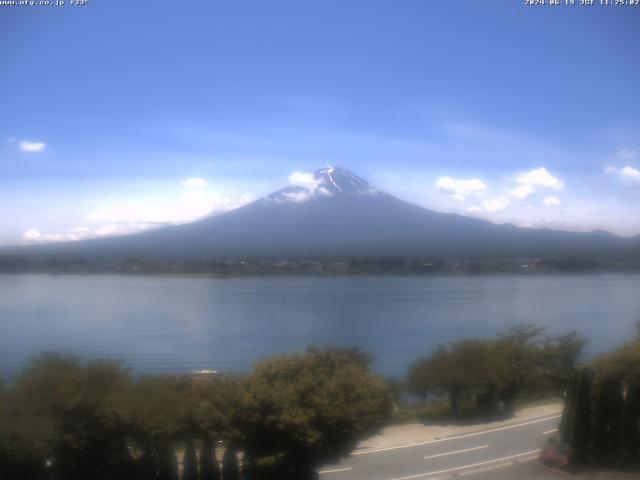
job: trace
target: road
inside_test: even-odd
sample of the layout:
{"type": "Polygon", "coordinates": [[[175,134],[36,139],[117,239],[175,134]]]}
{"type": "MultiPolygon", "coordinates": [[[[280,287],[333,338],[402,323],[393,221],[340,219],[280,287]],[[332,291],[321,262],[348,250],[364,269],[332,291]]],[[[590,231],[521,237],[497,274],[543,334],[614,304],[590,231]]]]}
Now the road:
{"type": "Polygon", "coordinates": [[[547,438],[557,430],[560,414],[455,436],[410,444],[353,452],[350,457],[343,459],[339,464],[323,466],[320,470],[320,480],[407,480],[420,479],[431,480],[459,476],[470,476],[474,479],[492,478],[500,469],[512,469],[523,462],[536,459],[547,438]]]}

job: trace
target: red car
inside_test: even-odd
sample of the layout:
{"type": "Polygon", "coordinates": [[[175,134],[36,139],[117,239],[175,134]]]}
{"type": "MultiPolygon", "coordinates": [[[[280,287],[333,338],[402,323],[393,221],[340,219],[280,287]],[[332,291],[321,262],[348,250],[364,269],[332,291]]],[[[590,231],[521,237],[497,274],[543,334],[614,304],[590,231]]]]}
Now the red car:
{"type": "Polygon", "coordinates": [[[558,467],[567,468],[570,466],[569,446],[563,443],[562,443],[556,438],[550,438],[547,443],[547,444],[540,454],[540,460],[545,464],[558,467]]]}

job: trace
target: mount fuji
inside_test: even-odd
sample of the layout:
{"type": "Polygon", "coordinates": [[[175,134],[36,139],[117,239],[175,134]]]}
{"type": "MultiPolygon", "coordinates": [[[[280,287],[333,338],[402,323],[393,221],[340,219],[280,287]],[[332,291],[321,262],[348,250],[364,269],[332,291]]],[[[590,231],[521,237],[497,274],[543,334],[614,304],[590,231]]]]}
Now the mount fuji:
{"type": "Polygon", "coordinates": [[[396,198],[376,188],[363,179],[343,168],[327,167],[305,176],[304,180],[237,209],[188,224],[166,227],[132,235],[63,243],[27,246],[5,249],[4,253],[69,257],[170,260],[221,258],[278,258],[368,256],[489,257],[533,257],[560,255],[603,255],[616,254],[640,247],[640,238],[624,238],[602,231],[582,233],[516,227],[509,224],[498,225],[484,220],[429,210],[396,198]]]}

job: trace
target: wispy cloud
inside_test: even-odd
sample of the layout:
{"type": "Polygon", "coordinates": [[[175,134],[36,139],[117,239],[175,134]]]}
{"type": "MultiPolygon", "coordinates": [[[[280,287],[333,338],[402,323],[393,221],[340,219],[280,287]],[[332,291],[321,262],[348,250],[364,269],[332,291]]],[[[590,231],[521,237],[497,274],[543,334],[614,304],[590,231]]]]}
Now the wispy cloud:
{"type": "Polygon", "coordinates": [[[564,183],[556,177],[551,174],[543,167],[522,173],[517,177],[517,181],[522,184],[536,187],[549,188],[555,190],[560,190],[564,187],[564,183]]]}
{"type": "Polygon", "coordinates": [[[314,173],[306,173],[297,171],[293,173],[288,177],[289,183],[294,186],[298,186],[312,190],[318,187],[320,180],[315,178],[314,173]]]}
{"type": "Polygon", "coordinates": [[[237,208],[252,200],[251,195],[233,196],[225,196],[205,190],[198,190],[194,191],[187,191],[184,195],[161,198],[152,197],[146,198],[131,198],[123,201],[110,203],[87,214],[86,219],[92,222],[113,223],[134,223],[166,225],[190,222],[206,216],[224,212],[237,208]]]}
{"type": "Polygon", "coordinates": [[[605,174],[613,174],[617,176],[624,181],[629,182],[635,184],[640,184],[640,170],[637,169],[630,166],[627,166],[620,168],[612,166],[607,166],[604,171],[605,174]]]}
{"type": "Polygon", "coordinates": [[[519,173],[516,178],[516,181],[519,185],[509,191],[510,195],[518,199],[524,199],[535,193],[540,188],[550,189],[558,191],[564,188],[564,183],[556,177],[549,173],[545,167],[535,169],[519,173]]]}
{"type": "Polygon", "coordinates": [[[543,204],[546,206],[560,206],[562,202],[561,201],[558,197],[552,196],[548,196],[543,199],[543,204]]]}
{"type": "Polygon", "coordinates": [[[19,149],[24,152],[35,153],[43,151],[47,145],[43,142],[34,142],[23,140],[18,143],[19,149]]]}
{"type": "Polygon", "coordinates": [[[455,179],[451,177],[440,177],[435,184],[438,191],[445,193],[458,200],[464,201],[467,197],[481,195],[483,191],[487,189],[487,185],[479,179],[475,178],[471,179],[455,179]]]}
{"type": "Polygon", "coordinates": [[[467,207],[467,211],[473,213],[480,212],[484,212],[493,213],[502,211],[506,209],[510,204],[509,200],[502,198],[494,198],[482,201],[479,205],[473,205],[468,208],[467,207]]]}
{"type": "Polygon", "coordinates": [[[207,182],[205,179],[196,177],[186,179],[183,183],[184,187],[191,189],[205,188],[207,186],[207,182]]]}
{"type": "Polygon", "coordinates": [[[277,203],[288,202],[294,202],[298,203],[307,201],[318,194],[323,195],[332,195],[330,191],[325,188],[321,179],[317,179],[313,173],[301,172],[297,171],[288,176],[288,181],[291,186],[300,188],[294,191],[286,191],[277,196],[272,196],[268,197],[268,201],[277,203]]]}
{"type": "Polygon", "coordinates": [[[485,211],[490,212],[497,212],[506,209],[509,203],[506,199],[498,198],[487,200],[483,202],[483,207],[485,211]]]}
{"type": "Polygon", "coordinates": [[[528,184],[523,184],[509,191],[510,195],[518,199],[524,199],[526,198],[535,192],[535,188],[528,184]]]}
{"type": "Polygon", "coordinates": [[[31,228],[22,234],[23,243],[40,243],[74,241],[111,236],[133,234],[164,226],[187,223],[237,208],[246,204],[253,200],[253,195],[222,195],[211,190],[203,179],[191,178],[181,183],[185,188],[177,193],[169,195],[131,197],[107,202],[102,206],[86,214],[84,224],[67,231],[57,232],[46,232],[39,228],[31,228]]]}
{"type": "Polygon", "coordinates": [[[31,229],[25,232],[22,237],[23,243],[28,244],[47,243],[70,242],[96,238],[137,233],[159,227],[152,223],[145,224],[141,223],[125,224],[120,224],[114,223],[101,226],[97,228],[75,227],[71,231],[60,233],[43,233],[38,229],[31,229]]]}

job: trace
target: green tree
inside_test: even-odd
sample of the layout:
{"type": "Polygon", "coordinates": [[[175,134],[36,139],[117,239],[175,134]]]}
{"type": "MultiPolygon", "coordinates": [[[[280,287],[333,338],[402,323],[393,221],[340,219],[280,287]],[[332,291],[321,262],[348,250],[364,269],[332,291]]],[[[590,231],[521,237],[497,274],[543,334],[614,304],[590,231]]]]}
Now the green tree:
{"type": "Polygon", "coordinates": [[[429,388],[436,394],[447,396],[450,402],[450,410],[455,415],[459,413],[460,400],[488,391],[494,383],[491,351],[489,342],[474,340],[463,340],[444,346],[440,346],[429,356],[417,361],[410,367],[408,382],[414,392],[426,394],[429,388]]]}
{"type": "Polygon", "coordinates": [[[575,332],[571,332],[561,336],[546,338],[543,343],[542,348],[542,366],[544,374],[543,382],[553,391],[557,392],[561,392],[566,389],[582,358],[586,340],[575,332]]]}
{"type": "Polygon", "coordinates": [[[183,437],[186,429],[184,421],[184,404],[189,393],[190,379],[171,375],[157,375],[155,376],[143,376],[137,379],[130,390],[129,401],[131,432],[132,436],[142,453],[145,475],[151,475],[152,469],[155,475],[165,479],[170,479],[177,475],[177,467],[173,445],[178,439],[183,437]]]}
{"type": "Polygon", "coordinates": [[[412,363],[407,374],[406,383],[406,387],[409,392],[419,397],[424,403],[432,387],[431,371],[430,364],[427,359],[420,359],[412,363]]]}
{"type": "Polygon", "coordinates": [[[510,329],[508,333],[500,336],[493,344],[493,365],[495,369],[494,376],[496,380],[497,388],[500,398],[505,404],[507,409],[511,410],[516,396],[529,386],[539,384],[543,370],[544,358],[542,350],[543,340],[541,336],[545,328],[532,325],[519,325],[510,329]]]}
{"type": "Polygon", "coordinates": [[[46,420],[28,414],[23,410],[17,412],[14,391],[3,387],[0,391],[0,478],[12,479],[17,478],[27,480],[44,478],[46,467],[45,463],[50,453],[50,442],[53,437],[52,428],[39,420],[46,420]]]}
{"type": "Polygon", "coordinates": [[[129,372],[118,362],[98,360],[83,364],[75,357],[52,354],[43,354],[33,359],[16,380],[11,406],[13,446],[18,449],[25,447],[31,451],[26,455],[37,463],[51,461],[57,477],[68,480],[90,478],[126,478],[132,474],[133,461],[126,447],[127,420],[126,397],[130,383],[129,372]],[[34,458],[35,451],[40,458],[34,458]]]}
{"type": "MultiPolygon", "coordinates": [[[[182,419],[183,423],[190,425],[190,431],[203,439],[200,461],[200,475],[203,480],[215,480],[220,478],[220,470],[215,454],[215,443],[213,439],[224,439],[228,445],[236,445],[242,438],[242,434],[238,428],[238,419],[242,412],[243,380],[225,375],[213,375],[203,378],[199,378],[192,382],[186,410],[191,414],[187,420],[182,419]]],[[[227,454],[227,476],[233,477],[237,473],[232,473],[237,466],[237,460],[234,460],[236,467],[229,463],[232,459],[227,454]]]]}
{"type": "Polygon", "coordinates": [[[375,430],[390,415],[392,404],[392,394],[386,382],[369,370],[369,358],[356,350],[332,349],[310,349],[307,353],[281,356],[263,362],[257,365],[248,380],[243,405],[243,413],[240,423],[246,455],[255,464],[266,458],[275,459],[278,464],[279,478],[311,478],[313,466],[321,462],[335,459],[351,451],[359,439],[375,430]]]}
{"type": "Polygon", "coordinates": [[[243,380],[238,378],[226,375],[212,375],[211,377],[194,380],[191,385],[189,397],[186,401],[185,411],[189,413],[188,417],[182,417],[181,422],[189,427],[192,433],[202,436],[208,435],[212,438],[236,441],[240,438],[240,433],[237,428],[237,418],[240,414],[242,409],[242,397],[244,393],[243,380]]]}
{"type": "Polygon", "coordinates": [[[543,337],[544,328],[531,325],[518,325],[492,341],[463,340],[440,346],[430,355],[415,362],[407,372],[407,389],[424,400],[429,392],[449,398],[451,411],[456,415],[461,399],[475,399],[476,406],[494,409],[502,402],[504,409],[509,412],[515,398],[525,390],[558,393],[565,388],[581,357],[586,341],[574,332],[556,337],[543,337]]]}
{"type": "Polygon", "coordinates": [[[157,375],[155,376],[143,376],[136,380],[132,387],[129,399],[132,422],[135,434],[143,443],[147,440],[164,440],[177,437],[183,430],[184,426],[180,419],[182,414],[181,409],[183,402],[183,396],[189,387],[189,380],[169,375],[157,375]]]}

